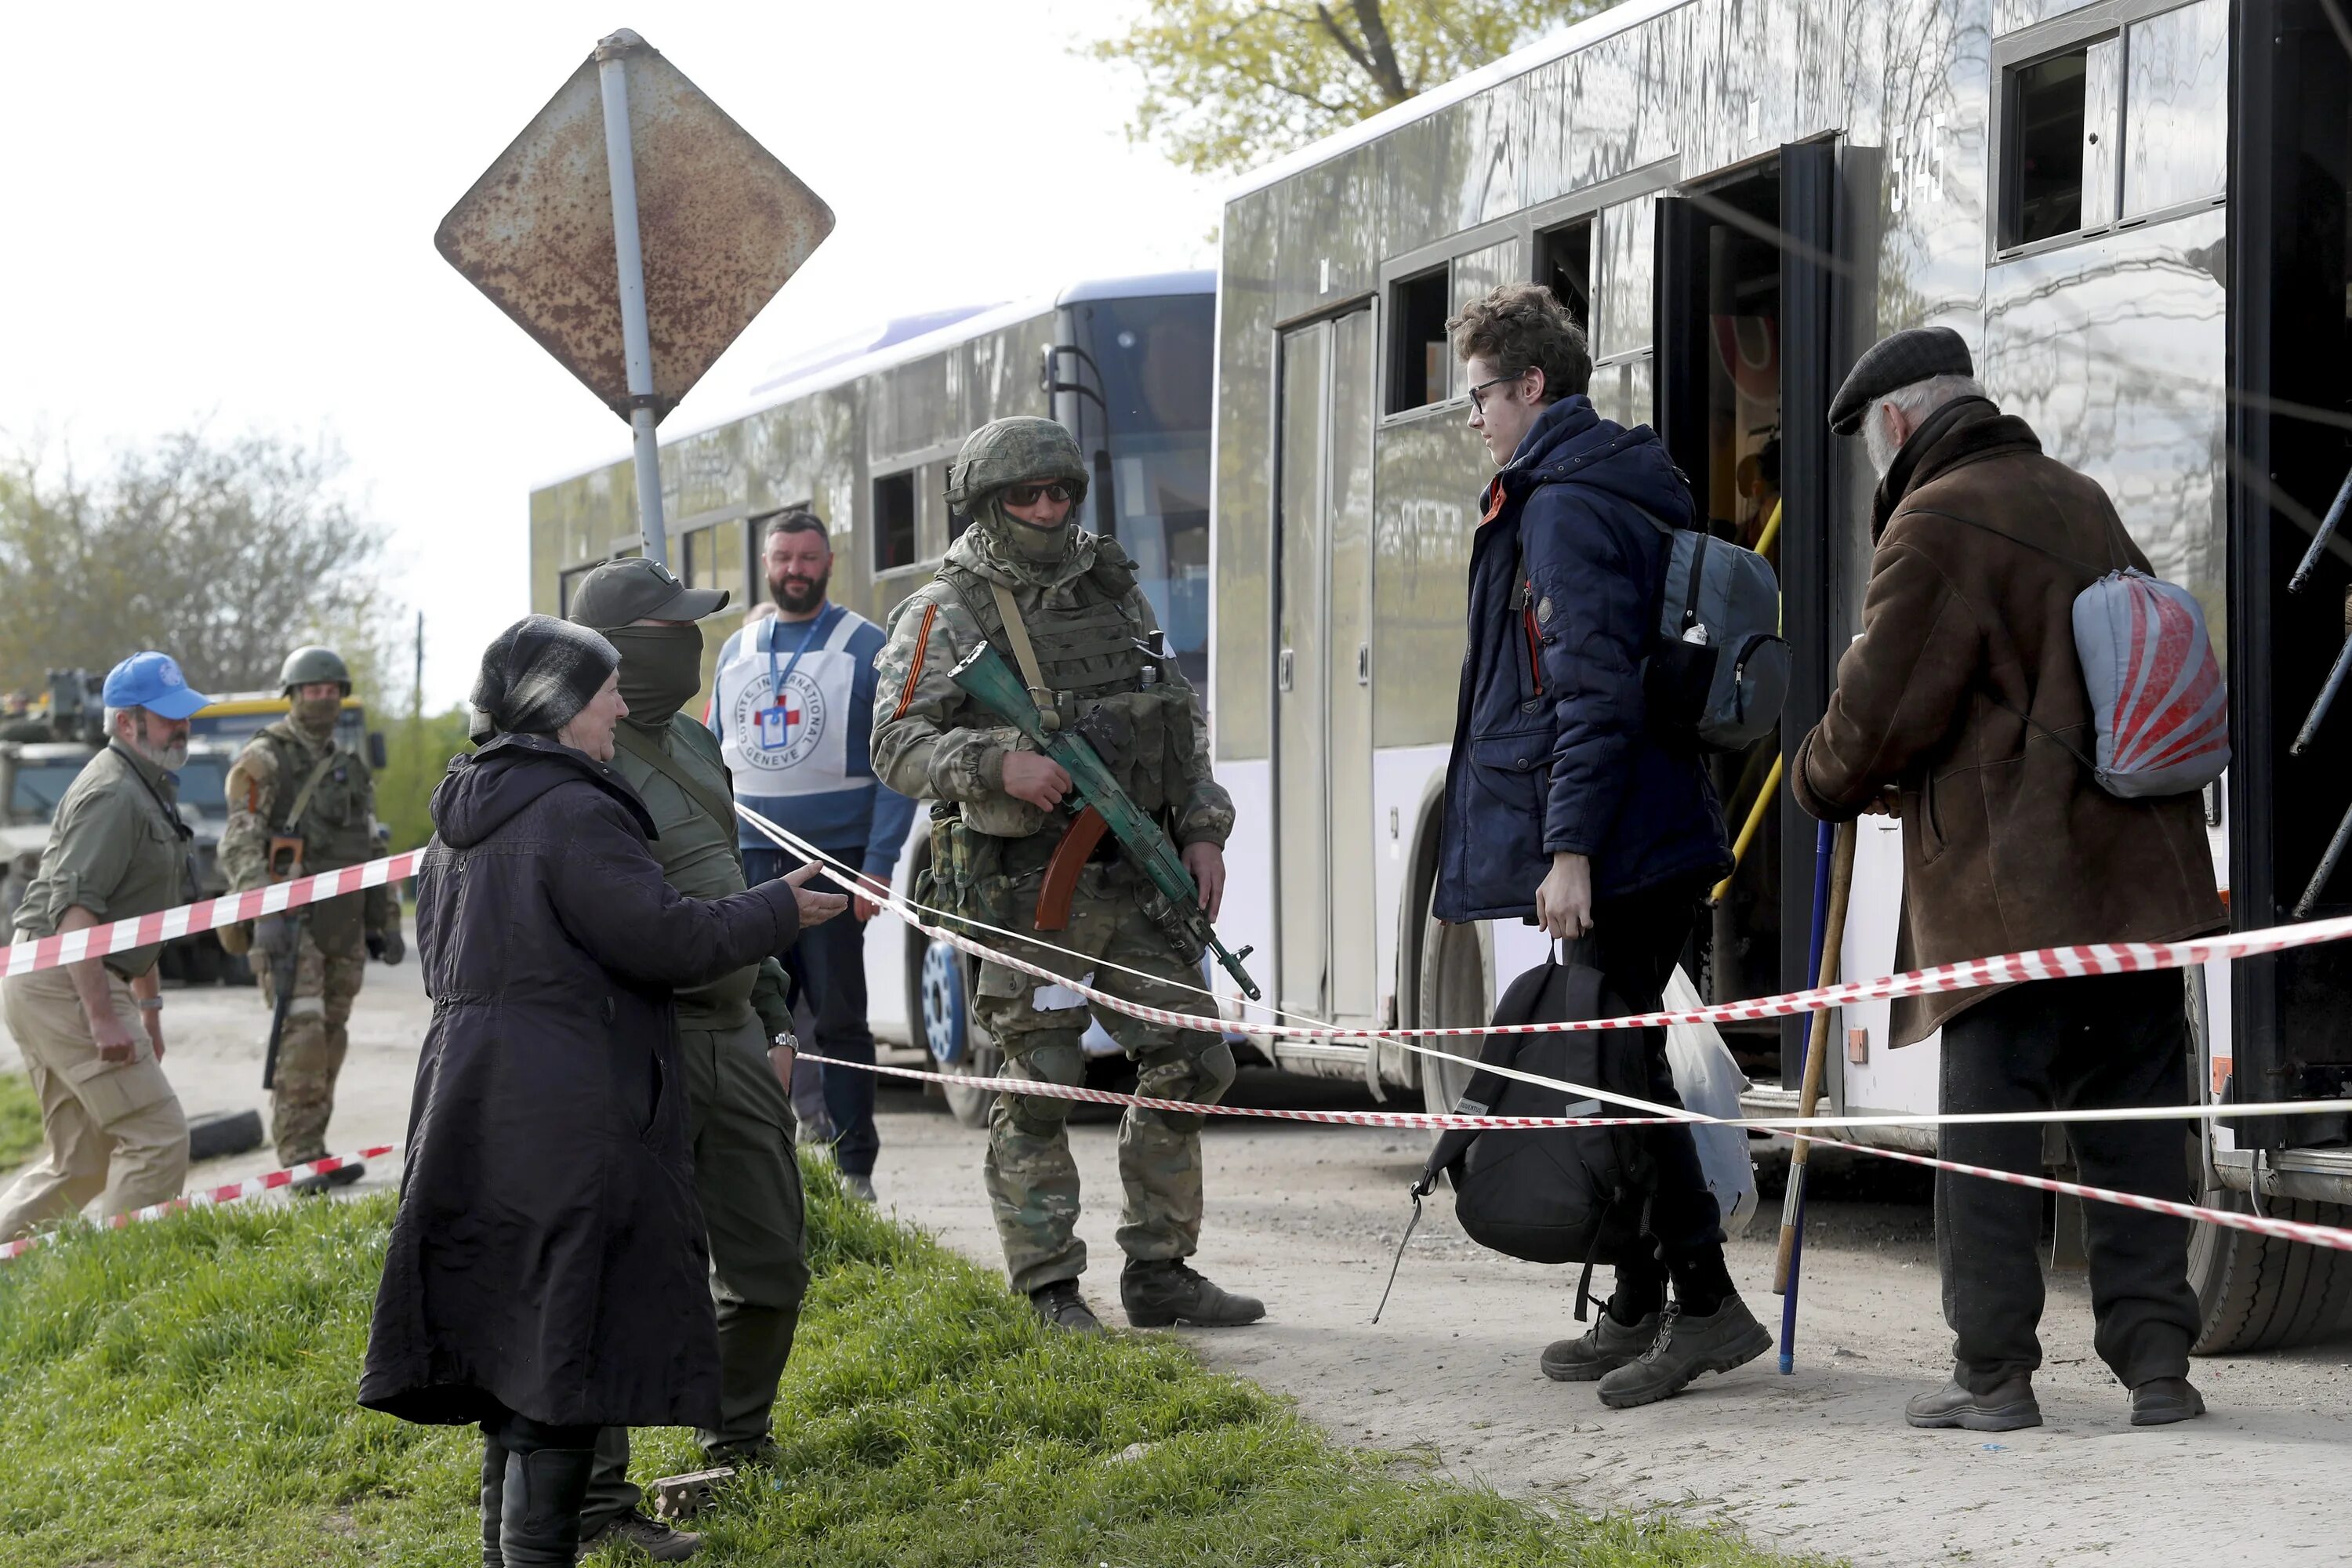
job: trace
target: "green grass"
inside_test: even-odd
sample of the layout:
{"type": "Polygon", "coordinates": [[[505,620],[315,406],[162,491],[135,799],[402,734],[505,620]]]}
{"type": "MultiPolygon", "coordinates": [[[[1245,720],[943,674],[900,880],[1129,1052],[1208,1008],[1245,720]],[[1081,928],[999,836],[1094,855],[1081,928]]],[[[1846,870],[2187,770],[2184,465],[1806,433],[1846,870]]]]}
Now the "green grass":
{"type": "Polygon", "coordinates": [[[0,1070],[0,1173],[5,1173],[30,1158],[43,1145],[39,1102],[26,1078],[15,1072],[0,1070]]]}
{"type": "MultiPolygon", "coordinates": [[[[1424,1460],[1343,1450],[1254,1384],[1205,1372],[1176,1339],[1127,1334],[1089,1342],[1046,1336],[995,1277],[842,1197],[822,1167],[810,1170],[814,1289],[778,1416],[782,1481],[735,1483],[709,1523],[704,1563],[942,1564],[1204,1565],[1580,1564],[1605,1568],[1785,1563],[1724,1533],[1658,1515],[1592,1517],[1510,1500],[1427,1474],[1424,1460]]],[[[414,1426],[359,1410],[351,1403],[392,1205],[382,1200],[208,1211],[45,1248],[0,1270],[0,1563],[121,1567],[231,1563],[246,1567],[478,1563],[477,1435],[414,1426]]],[[[688,1434],[640,1433],[640,1479],[699,1467],[688,1434]]]]}

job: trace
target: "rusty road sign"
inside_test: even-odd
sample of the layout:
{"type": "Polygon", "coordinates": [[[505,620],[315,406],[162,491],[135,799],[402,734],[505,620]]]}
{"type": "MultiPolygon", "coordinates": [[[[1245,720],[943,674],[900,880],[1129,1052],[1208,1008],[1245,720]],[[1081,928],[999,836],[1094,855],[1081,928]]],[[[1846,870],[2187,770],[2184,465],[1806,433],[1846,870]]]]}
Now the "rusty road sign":
{"type": "Polygon", "coordinates": [[[637,402],[629,384],[600,61],[622,60],[652,369],[650,405],[655,420],[670,411],[831,231],[835,215],[818,196],[656,50],[622,32],[580,67],[445,217],[435,237],[439,252],[625,420],[637,402]]]}

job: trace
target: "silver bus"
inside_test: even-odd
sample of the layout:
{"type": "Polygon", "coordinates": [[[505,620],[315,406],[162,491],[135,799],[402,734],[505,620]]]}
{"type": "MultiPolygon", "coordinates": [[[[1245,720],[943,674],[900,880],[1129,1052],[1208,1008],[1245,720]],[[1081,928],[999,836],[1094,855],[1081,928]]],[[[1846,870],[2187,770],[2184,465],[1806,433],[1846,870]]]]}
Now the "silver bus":
{"type": "MultiPolygon", "coordinates": [[[[944,504],[946,468],[968,432],[993,418],[1024,413],[1058,418],[1076,434],[1093,473],[1082,521],[1128,550],[1181,668],[1205,691],[1209,668],[1210,490],[1213,273],[1190,272],[1080,281],[1038,300],[914,316],[784,367],[753,390],[753,409],[667,440],[660,452],[670,563],[690,585],[727,588],[747,611],[766,596],[759,553],[761,523],[789,508],[811,508],[827,522],[835,558],[831,596],[879,622],[929,576],[965,521],[944,504]]],[[[991,1071],[993,1050],[963,1026],[969,965],[885,913],[867,939],[870,1023],[882,1041],[922,1047],[950,1070],[991,1071]]],[[[536,489],[530,499],[531,604],[537,612],[562,615],[579,579],[603,561],[641,552],[631,466],[625,458],[536,489]]],[[[919,816],[896,876],[902,892],[928,854],[928,824],[919,816]]],[[[982,1096],[954,1091],[949,1100],[970,1121],[985,1114],[982,1096]]],[[[728,623],[720,620],[707,639],[704,698],[728,623]]],[[[1099,1055],[1118,1047],[1098,1028],[1089,1039],[1099,1055]]]]}
{"type": "MultiPolygon", "coordinates": [[[[1507,279],[1549,283],[1590,329],[1601,412],[1658,427],[1714,529],[1776,557],[1796,672],[1780,733],[1715,766],[1728,821],[1756,831],[1685,966],[1711,1002],[1805,986],[1816,828],[1771,781],[1827,700],[1835,657],[1858,627],[1873,478],[1859,445],[1829,437],[1825,406],[1859,349],[1896,327],[1942,322],[1969,340],[1987,387],[2060,458],[2101,480],[2159,573],[2199,595],[2232,672],[2236,766],[2206,800],[2213,857],[2242,928],[2288,921],[2352,795],[2352,711],[2292,758],[2288,746],[2345,639],[2348,552],[2339,540],[2298,597],[2284,585],[2352,464],[2347,47],[2323,0],[1630,0],[1559,36],[1286,158],[1240,183],[1224,204],[1218,294],[1212,697],[1217,769],[1241,807],[1229,892],[1226,939],[1257,944],[1272,1004],[1351,1028],[1483,1023],[1500,983],[1541,957],[1541,939],[1521,925],[1440,926],[1429,917],[1440,786],[1455,707],[1470,539],[1486,468],[1443,323],[1458,306],[1507,279]]],[[[2339,1095],[2352,1078],[2352,955],[2330,946],[2192,974],[2196,1093],[2226,1102],[2339,1095]]],[[[2341,1323],[2352,1300],[2352,1257],[2200,1226],[2194,1253],[2207,1352],[2295,1342],[2341,1323]]],[[[2184,1141],[2207,1203],[2343,1224],[2352,1197],[2352,1132],[2343,1118],[2227,1119],[2184,1141]]],[[[1937,1045],[1888,1050],[1884,1004],[1847,1008],[1831,1033],[1829,1104],[1843,1113],[1933,1111],[1937,1045]]],[[[1462,1076],[1385,1041],[1269,1041],[1274,1059],[1449,1110],[1462,1076]]],[[[1894,825],[1865,819],[1842,965],[1849,977],[1896,969],[1901,854],[1894,825]]],[[[1792,1105],[1805,1024],[1791,1020],[1726,1028],[1762,1110],[1792,1105]]],[[[2352,912],[2351,869],[2322,889],[2313,913],[2352,912]]],[[[1928,1145],[1927,1129],[1863,1135],[1928,1145]]]]}

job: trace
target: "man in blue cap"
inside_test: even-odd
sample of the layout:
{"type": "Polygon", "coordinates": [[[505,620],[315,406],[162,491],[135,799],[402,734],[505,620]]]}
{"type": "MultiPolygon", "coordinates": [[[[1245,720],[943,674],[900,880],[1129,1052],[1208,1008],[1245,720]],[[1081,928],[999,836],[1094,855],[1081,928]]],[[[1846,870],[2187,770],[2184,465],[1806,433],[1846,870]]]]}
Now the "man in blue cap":
{"type": "MultiPolygon", "coordinates": [[[[0,1240],[13,1239],[48,1221],[69,1218],[102,1193],[107,1217],[179,1197],[188,1163],[186,1120],[161,1065],[164,1051],[156,959],[160,944],[151,944],[0,980],[0,1006],[41,1104],[46,1152],[0,1199],[0,1240]]],[[[174,660],[161,652],[137,652],[110,670],[101,691],[109,745],[85,767],[58,804],[39,868],[15,915],[16,941],[58,935],[169,909],[193,898],[188,829],[176,813],[176,771],[187,760],[189,717],[212,700],[190,689],[174,660]]]]}

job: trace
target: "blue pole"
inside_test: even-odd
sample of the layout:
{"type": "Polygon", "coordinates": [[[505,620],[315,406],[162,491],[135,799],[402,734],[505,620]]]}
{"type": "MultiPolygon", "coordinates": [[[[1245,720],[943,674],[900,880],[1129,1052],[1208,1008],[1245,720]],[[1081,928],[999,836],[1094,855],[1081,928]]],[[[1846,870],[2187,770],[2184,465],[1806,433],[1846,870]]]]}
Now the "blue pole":
{"type": "Polygon", "coordinates": [[[1792,1375],[1794,1368],[1794,1343],[1804,1223],[1805,1194],[1801,1192],[1798,1196],[1797,1222],[1791,1249],[1788,1286],[1783,1298],[1779,1371],[1781,1375],[1792,1375]]]}
{"type": "MultiPolygon", "coordinates": [[[[1824,945],[1835,829],[1832,824],[1824,821],[1817,825],[1812,912],[1809,948],[1808,978],[1819,976],[1824,945]]],[[[1804,1194],[1800,1184],[1790,1195],[1795,1211],[1786,1290],[1784,1290],[1779,1369],[1782,1375],[1793,1374],[1795,1327],[1804,1217],[1804,1194]]],[[[1790,1183],[1797,1182],[1792,1169],[1790,1183]]]]}

